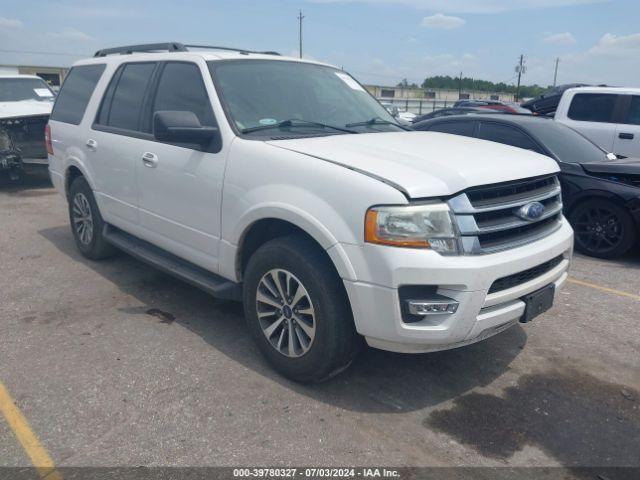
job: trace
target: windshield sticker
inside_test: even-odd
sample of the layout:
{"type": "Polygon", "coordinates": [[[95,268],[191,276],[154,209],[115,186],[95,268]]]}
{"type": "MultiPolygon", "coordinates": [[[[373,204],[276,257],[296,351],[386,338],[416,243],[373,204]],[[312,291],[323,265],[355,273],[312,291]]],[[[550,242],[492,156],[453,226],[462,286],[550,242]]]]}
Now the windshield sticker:
{"type": "Polygon", "coordinates": [[[51,97],[53,96],[52,92],[45,88],[36,88],[32,90],[40,97],[51,97]]]}
{"type": "Polygon", "coordinates": [[[364,91],[364,90],[361,85],[357,82],[351,77],[348,74],[340,72],[335,72],[335,75],[339,78],[352,89],[360,91],[364,91]]]}
{"type": "Polygon", "coordinates": [[[277,120],[272,118],[263,118],[265,119],[260,119],[258,123],[261,125],[273,125],[277,123],[277,120]]]}

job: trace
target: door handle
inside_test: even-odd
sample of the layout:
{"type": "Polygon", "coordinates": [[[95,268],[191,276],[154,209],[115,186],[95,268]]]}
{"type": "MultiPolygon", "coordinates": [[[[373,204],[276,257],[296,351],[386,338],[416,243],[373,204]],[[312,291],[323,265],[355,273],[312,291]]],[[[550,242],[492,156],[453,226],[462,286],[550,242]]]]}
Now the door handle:
{"type": "Polygon", "coordinates": [[[625,139],[630,140],[634,139],[634,134],[632,133],[619,133],[619,138],[621,139],[625,139]]]}
{"type": "Polygon", "coordinates": [[[153,153],[149,152],[145,152],[142,156],[142,161],[145,166],[150,168],[154,168],[157,166],[158,162],[158,156],[153,153]]]}
{"type": "Polygon", "coordinates": [[[86,142],[86,147],[90,150],[95,151],[97,148],[97,142],[93,139],[88,139],[86,142]]]}

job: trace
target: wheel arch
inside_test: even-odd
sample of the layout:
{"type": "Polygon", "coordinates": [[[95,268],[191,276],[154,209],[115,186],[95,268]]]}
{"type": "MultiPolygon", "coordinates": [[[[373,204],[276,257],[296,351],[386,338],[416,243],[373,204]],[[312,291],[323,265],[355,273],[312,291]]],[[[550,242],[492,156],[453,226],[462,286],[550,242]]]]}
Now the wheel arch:
{"type": "Polygon", "coordinates": [[[69,191],[72,183],[75,179],[81,176],[84,177],[89,184],[93,191],[94,189],[95,191],[93,183],[90,178],[87,174],[84,168],[79,162],[72,161],[68,163],[65,169],[64,176],[64,193],[68,200],[69,195],[69,191]]]}
{"type": "Polygon", "coordinates": [[[580,203],[591,200],[608,200],[624,208],[626,203],[624,199],[615,193],[603,190],[596,190],[593,189],[589,190],[585,190],[573,195],[569,203],[565,207],[565,215],[569,217],[580,203]]]}
{"type": "Polygon", "coordinates": [[[268,215],[257,216],[249,221],[244,221],[238,229],[237,240],[233,257],[233,266],[229,265],[227,269],[232,269],[235,277],[238,281],[242,281],[243,273],[249,258],[259,247],[268,241],[281,236],[296,234],[306,237],[325,253],[340,277],[354,279],[355,275],[354,269],[340,244],[325,226],[311,217],[297,214],[287,209],[271,209],[268,215]]]}

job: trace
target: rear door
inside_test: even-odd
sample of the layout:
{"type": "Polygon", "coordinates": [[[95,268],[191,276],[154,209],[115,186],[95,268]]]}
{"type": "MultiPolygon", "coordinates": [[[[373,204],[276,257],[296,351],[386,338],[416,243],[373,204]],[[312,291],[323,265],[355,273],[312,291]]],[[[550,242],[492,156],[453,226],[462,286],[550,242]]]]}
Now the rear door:
{"type": "Polygon", "coordinates": [[[640,95],[630,95],[625,97],[625,107],[621,118],[621,122],[617,124],[616,134],[615,135],[613,152],[617,155],[625,157],[640,157],[640,95]]]}
{"type": "Polygon", "coordinates": [[[89,137],[86,141],[86,147],[93,159],[97,189],[96,195],[100,197],[101,210],[106,221],[134,234],[138,224],[138,194],[136,182],[136,167],[144,150],[143,139],[151,136],[142,132],[141,123],[142,112],[154,73],[158,66],[158,62],[133,62],[122,64],[114,74],[104,95],[89,137]]]}
{"type": "Polygon", "coordinates": [[[574,93],[565,116],[561,121],[565,124],[578,131],[608,152],[612,152],[614,147],[614,139],[617,127],[615,117],[623,100],[620,95],[611,93],[574,93]]]}

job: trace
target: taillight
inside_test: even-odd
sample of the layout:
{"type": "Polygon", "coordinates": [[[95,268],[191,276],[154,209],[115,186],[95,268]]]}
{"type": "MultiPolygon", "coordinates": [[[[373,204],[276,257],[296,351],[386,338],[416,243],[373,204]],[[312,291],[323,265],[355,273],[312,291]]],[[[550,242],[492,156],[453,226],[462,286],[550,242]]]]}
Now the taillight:
{"type": "Polygon", "coordinates": [[[54,154],[53,149],[51,137],[51,128],[49,124],[47,123],[45,127],[45,140],[46,150],[48,154],[52,155],[54,154]]]}

